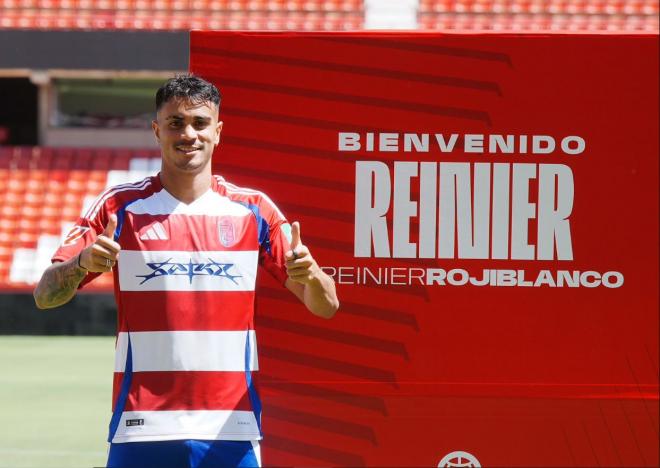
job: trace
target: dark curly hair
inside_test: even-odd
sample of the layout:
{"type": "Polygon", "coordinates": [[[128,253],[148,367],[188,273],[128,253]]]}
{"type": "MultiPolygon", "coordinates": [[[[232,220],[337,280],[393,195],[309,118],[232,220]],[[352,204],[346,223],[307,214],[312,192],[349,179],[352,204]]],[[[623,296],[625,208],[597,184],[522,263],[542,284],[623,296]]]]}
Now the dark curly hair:
{"type": "Polygon", "coordinates": [[[170,79],[159,88],[156,94],[156,111],[160,110],[161,106],[172,99],[183,98],[197,104],[207,102],[213,103],[219,110],[221,97],[219,92],[215,85],[199,77],[189,74],[182,74],[170,79]]]}

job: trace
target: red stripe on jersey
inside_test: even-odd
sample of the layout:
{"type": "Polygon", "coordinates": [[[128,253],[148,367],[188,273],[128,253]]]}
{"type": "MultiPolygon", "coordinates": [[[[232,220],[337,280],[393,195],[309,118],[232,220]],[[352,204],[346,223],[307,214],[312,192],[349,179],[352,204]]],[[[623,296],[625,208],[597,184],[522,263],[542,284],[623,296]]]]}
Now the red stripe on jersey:
{"type": "MultiPolygon", "coordinates": [[[[244,372],[173,372],[136,372],[132,374],[131,386],[124,411],[187,410],[233,410],[252,411],[244,372]]],[[[116,404],[117,397],[121,388],[123,373],[115,373],[113,385],[113,409],[116,404]]]]}
{"type": "Polygon", "coordinates": [[[184,215],[174,214],[163,215],[126,213],[119,240],[122,248],[128,250],[160,250],[185,251],[259,250],[257,234],[256,218],[250,214],[244,217],[226,216],[184,215]],[[162,228],[153,229],[154,223],[159,223],[162,228]]]}
{"type": "Polygon", "coordinates": [[[119,332],[126,331],[138,332],[143,331],[232,331],[253,329],[253,310],[255,295],[254,291],[130,291],[120,292],[124,320],[120,320],[119,332]]]}

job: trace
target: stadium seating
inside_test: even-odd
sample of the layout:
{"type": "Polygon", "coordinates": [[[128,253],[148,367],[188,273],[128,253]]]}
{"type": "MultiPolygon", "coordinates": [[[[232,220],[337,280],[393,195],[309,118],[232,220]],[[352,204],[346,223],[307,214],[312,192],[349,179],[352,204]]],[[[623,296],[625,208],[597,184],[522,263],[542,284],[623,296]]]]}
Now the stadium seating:
{"type": "Polygon", "coordinates": [[[0,28],[25,29],[105,29],[138,30],[239,29],[260,30],[349,30],[360,29],[364,22],[363,0],[202,0],[193,2],[189,0],[0,0],[0,28]]]}
{"type": "MultiPolygon", "coordinates": [[[[159,152],[151,150],[29,147],[0,147],[0,286],[21,288],[29,287],[38,280],[61,240],[71,228],[78,217],[106,187],[130,181],[139,180],[158,171],[160,166],[159,152]]],[[[93,283],[96,288],[109,288],[112,284],[111,275],[103,275],[99,280],[93,283]]]]}
{"type": "Polygon", "coordinates": [[[658,0],[420,0],[418,14],[419,29],[452,30],[547,31],[658,31],[658,0]]]}
{"type": "MultiPolygon", "coordinates": [[[[353,30],[363,28],[365,21],[365,0],[201,0],[193,2],[189,0],[0,0],[0,28],[19,29],[61,29],[170,30],[204,29],[291,30],[353,30]]],[[[659,31],[658,0],[418,0],[418,28],[436,30],[601,31],[659,31]]]]}

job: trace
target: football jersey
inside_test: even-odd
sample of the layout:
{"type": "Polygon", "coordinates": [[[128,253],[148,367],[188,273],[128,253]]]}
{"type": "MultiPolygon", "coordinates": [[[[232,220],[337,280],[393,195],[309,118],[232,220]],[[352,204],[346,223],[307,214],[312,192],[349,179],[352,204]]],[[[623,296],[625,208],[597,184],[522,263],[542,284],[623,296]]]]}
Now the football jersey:
{"type": "MultiPolygon", "coordinates": [[[[122,247],[113,272],[118,315],[113,392],[113,411],[108,440],[112,443],[182,439],[227,440],[253,440],[261,438],[261,407],[253,375],[258,369],[257,345],[254,327],[255,284],[258,266],[262,266],[283,284],[287,278],[284,254],[290,249],[289,226],[283,215],[267,196],[257,191],[237,187],[214,175],[210,190],[190,204],[182,203],[165,190],[157,175],[136,183],[116,186],[103,193],[80,219],[53,257],[52,261],[63,261],[75,256],[103,232],[111,214],[116,214],[118,222],[114,238],[122,247]]],[[[88,273],[81,283],[81,287],[96,277],[99,273],[88,273]]]]}

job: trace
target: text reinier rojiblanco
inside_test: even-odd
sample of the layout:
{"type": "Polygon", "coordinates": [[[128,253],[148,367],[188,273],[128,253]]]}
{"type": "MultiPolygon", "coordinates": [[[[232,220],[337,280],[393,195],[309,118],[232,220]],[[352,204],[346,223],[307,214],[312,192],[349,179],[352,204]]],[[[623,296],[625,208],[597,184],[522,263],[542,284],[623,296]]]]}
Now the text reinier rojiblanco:
{"type": "MultiPolygon", "coordinates": [[[[573,260],[573,255],[569,217],[573,209],[574,183],[572,170],[565,164],[437,162],[395,161],[392,172],[386,163],[374,160],[358,161],[356,166],[355,236],[354,251],[355,257],[406,258],[511,259],[526,260],[573,260]],[[537,218],[536,246],[529,243],[529,220],[537,218]],[[417,216],[419,229],[418,244],[410,240],[411,220],[417,216]],[[536,203],[530,202],[530,182],[537,178],[538,187],[536,203]],[[419,201],[411,198],[413,182],[419,184],[419,201]],[[389,235],[387,215],[392,208],[392,240],[389,235]]],[[[559,153],[570,156],[580,155],[586,148],[585,140],[578,136],[567,136],[559,140],[547,135],[501,135],[463,134],[459,145],[459,134],[397,133],[370,133],[338,132],[338,148],[339,152],[414,152],[514,154],[546,154],[559,153]]]]}

